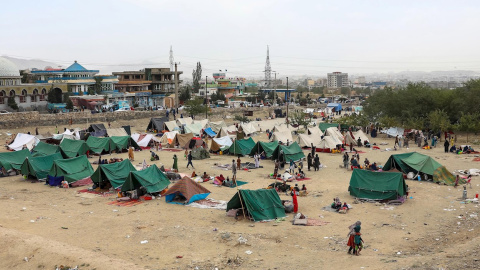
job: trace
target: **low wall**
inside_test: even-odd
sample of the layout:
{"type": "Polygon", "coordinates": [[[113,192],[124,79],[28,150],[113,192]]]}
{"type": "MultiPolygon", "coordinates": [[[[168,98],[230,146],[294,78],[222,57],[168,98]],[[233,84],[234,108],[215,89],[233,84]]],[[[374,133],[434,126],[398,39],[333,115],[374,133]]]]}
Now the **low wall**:
{"type": "MultiPolygon", "coordinates": [[[[30,112],[20,112],[0,115],[0,128],[19,128],[23,126],[35,127],[40,126],[68,125],[71,119],[74,124],[84,123],[105,122],[119,120],[130,120],[165,116],[165,111],[141,111],[119,112],[110,112],[93,114],[89,111],[81,112],[76,112],[53,114],[43,114],[36,111],[32,111],[30,112]]],[[[222,120],[229,116],[233,118],[236,115],[241,115],[243,111],[248,110],[254,111],[254,118],[256,117],[255,112],[273,113],[273,107],[264,107],[262,108],[254,107],[252,108],[213,108],[209,115],[209,119],[216,121],[222,120]]],[[[204,119],[204,115],[196,115],[196,119],[204,119]]],[[[189,116],[184,114],[184,117],[189,116]]],[[[172,116],[169,117],[173,120],[172,116]]],[[[278,107],[284,109],[286,108],[278,107]]]]}

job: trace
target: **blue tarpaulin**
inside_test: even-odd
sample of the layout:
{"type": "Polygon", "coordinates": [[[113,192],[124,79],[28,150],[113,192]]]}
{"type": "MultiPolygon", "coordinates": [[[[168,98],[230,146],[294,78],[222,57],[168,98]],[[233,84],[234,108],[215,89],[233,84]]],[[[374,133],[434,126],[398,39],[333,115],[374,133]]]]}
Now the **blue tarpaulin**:
{"type": "Polygon", "coordinates": [[[209,136],[212,137],[216,137],[217,134],[209,127],[205,129],[204,128],[204,132],[209,136]]]}
{"type": "Polygon", "coordinates": [[[341,104],[337,103],[329,103],[328,102],[327,107],[331,108],[335,108],[335,111],[339,111],[343,109],[342,108],[341,104]]]}

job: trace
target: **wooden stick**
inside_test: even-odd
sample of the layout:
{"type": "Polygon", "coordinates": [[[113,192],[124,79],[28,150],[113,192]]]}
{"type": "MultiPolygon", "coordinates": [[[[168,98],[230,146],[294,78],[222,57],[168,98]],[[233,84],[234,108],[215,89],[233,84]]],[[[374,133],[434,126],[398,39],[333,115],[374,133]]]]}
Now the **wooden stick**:
{"type": "MultiPolygon", "coordinates": [[[[238,188],[237,187],[237,192],[239,196],[241,205],[242,207],[242,209],[244,209],[244,206],[242,202],[242,198],[238,188]]],[[[245,210],[243,210],[243,214],[243,215],[246,220],[245,210]]]]}

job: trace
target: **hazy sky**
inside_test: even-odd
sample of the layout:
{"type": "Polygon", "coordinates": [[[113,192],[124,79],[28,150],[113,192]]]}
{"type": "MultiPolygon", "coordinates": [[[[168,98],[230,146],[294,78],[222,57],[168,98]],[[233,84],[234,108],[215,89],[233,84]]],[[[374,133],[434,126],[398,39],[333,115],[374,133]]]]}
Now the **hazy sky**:
{"type": "Polygon", "coordinates": [[[321,77],[331,71],[362,73],[414,70],[426,71],[459,69],[480,71],[480,57],[478,27],[480,23],[480,1],[444,1],[438,0],[406,1],[363,1],[241,0],[168,0],[96,0],[48,1],[28,0],[23,1],[3,1],[0,10],[0,54],[15,57],[40,59],[66,65],[76,60],[88,68],[97,68],[104,72],[134,70],[144,67],[169,66],[169,48],[173,46],[175,61],[180,62],[180,68],[189,78],[197,60],[202,63],[205,77],[215,71],[228,69],[229,75],[246,76],[262,76],[266,57],[266,46],[270,46],[271,67],[282,76],[307,74],[321,77]]]}

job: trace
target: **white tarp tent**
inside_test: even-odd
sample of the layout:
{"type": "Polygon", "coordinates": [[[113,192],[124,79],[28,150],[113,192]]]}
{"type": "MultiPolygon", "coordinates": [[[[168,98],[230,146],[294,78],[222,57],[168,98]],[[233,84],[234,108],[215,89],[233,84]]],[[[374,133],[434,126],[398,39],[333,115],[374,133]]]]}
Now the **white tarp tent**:
{"type": "Polygon", "coordinates": [[[188,124],[184,126],[185,133],[192,133],[196,136],[199,136],[201,132],[202,128],[201,124],[198,123],[196,124],[191,123],[193,124],[188,124]]]}
{"type": "Polygon", "coordinates": [[[129,136],[125,130],[124,128],[112,128],[110,129],[106,129],[106,131],[109,137],[116,136],[129,136]]]}
{"type": "Polygon", "coordinates": [[[227,126],[224,121],[218,121],[216,122],[209,122],[208,125],[215,133],[219,133],[222,127],[227,127],[227,126]]]}
{"type": "Polygon", "coordinates": [[[228,147],[232,145],[233,143],[232,139],[228,136],[226,136],[219,138],[215,138],[213,139],[216,143],[222,147],[228,146],[228,147]]]}
{"type": "Polygon", "coordinates": [[[240,126],[241,132],[242,130],[245,134],[247,136],[256,132],[257,132],[257,130],[253,124],[254,123],[242,123],[240,126]]]}
{"type": "Polygon", "coordinates": [[[320,145],[322,140],[320,136],[313,135],[299,134],[297,138],[297,143],[298,143],[300,147],[311,147],[313,143],[313,145],[315,148],[319,146],[317,145],[320,145]]]}
{"type": "Polygon", "coordinates": [[[12,144],[8,145],[8,149],[9,148],[15,151],[19,151],[22,150],[25,145],[29,151],[30,150],[31,151],[34,147],[40,140],[33,135],[21,133],[18,133],[15,138],[12,144]]]}
{"type": "Polygon", "coordinates": [[[349,145],[351,144],[355,146],[357,145],[357,140],[355,139],[357,139],[351,131],[348,131],[345,136],[345,144],[349,145]]]}
{"type": "Polygon", "coordinates": [[[399,127],[392,127],[385,131],[382,131],[382,133],[385,133],[390,136],[395,137],[397,136],[402,137],[404,133],[404,129],[399,127]]]}
{"type": "Polygon", "coordinates": [[[291,131],[287,126],[286,124],[281,124],[279,125],[275,125],[273,129],[271,130],[274,132],[291,132],[291,131]]]}
{"type": "Polygon", "coordinates": [[[237,132],[235,125],[231,125],[227,127],[222,127],[220,131],[217,134],[217,138],[223,137],[225,136],[236,137],[236,130],[237,132]]]}
{"type": "Polygon", "coordinates": [[[343,141],[344,139],[344,137],[338,129],[337,127],[329,127],[331,128],[327,128],[325,132],[325,135],[334,137],[340,141],[343,141]]]}
{"type": "Polygon", "coordinates": [[[189,125],[193,123],[193,119],[190,117],[186,117],[188,118],[178,118],[177,121],[176,120],[178,126],[187,125],[189,125]]]}
{"type": "Polygon", "coordinates": [[[201,120],[193,120],[193,124],[200,124],[202,130],[203,129],[207,127],[209,122],[208,119],[205,119],[201,120]]]}
{"type": "Polygon", "coordinates": [[[277,119],[273,119],[271,120],[266,120],[253,122],[255,127],[259,130],[264,131],[268,130],[266,129],[272,130],[275,126],[280,125],[283,123],[284,125],[285,121],[282,119],[283,120],[277,119]]]}
{"type": "Polygon", "coordinates": [[[293,140],[292,135],[290,131],[286,131],[282,132],[274,132],[271,138],[271,141],[276,141],[281,142],[284,144],[286,144],[288,140],[288,142],[293,143],[293,140]]]}
{"type": "Polygon", "coordinates": [[[360,138],[363,145],[365,141],[369,142],[369,140],[365,133],[361,130],[358,130],[358,131],[354,133],[355,138],[358,140],[358,138],[360,138]]]}
{"type": "Polygon", "coordinates": [[[177,130],[179,129],[177,125],[177,122],[175,121],[169,121],[164,123],[164,130],[172,131],[177,130]]]}
{"type": "Polygon", "coordinates": [[[131,135],[131,138],[141,147],[147,147],[151,140],[154,140],[158,142],[161,141],[154,136],[155,135],[149,134],[145,134],[145,136],[141,138],[140,139],[141,135],[137,133],[135,133],[131,135]]]}
{"type": "Polygon", "coordinates": [[[327,149],[331,150],[336,148],[337,144],[342,144],[337,142],[336,139],[330,136],[324,136],[324,137],[320,143],[316,148],[323,149],[327,149]]]}
{"type": "Polygon", "coordinates": [[[324,135],[322,131],[317,127],[309,127],[308,130],[308,135],[312,135],[317,136],[320,138],[324,135]]]}
{"type": "Polygon", "coordinates": [[[160,139],[160,143],[169,144],[171,144],[173,140],[178,132],[179,131],[173,131],[169,132],[165,132],[161,138],[160,139]]]}

